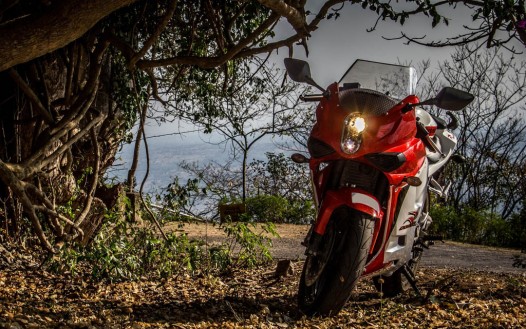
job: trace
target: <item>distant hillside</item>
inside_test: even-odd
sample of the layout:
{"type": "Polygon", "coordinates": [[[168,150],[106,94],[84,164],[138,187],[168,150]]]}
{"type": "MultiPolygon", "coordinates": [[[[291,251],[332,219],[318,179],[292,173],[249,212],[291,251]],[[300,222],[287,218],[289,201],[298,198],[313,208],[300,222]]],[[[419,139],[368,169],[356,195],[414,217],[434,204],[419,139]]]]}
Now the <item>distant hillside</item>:
{"type": "MultiPolygon", "coordinates": [[[[165,136],[157,138],[152,138],[148,140],[149,151],[150,155],[150,171],[148,179],[145,185],[145,192],[154,193],[165,187],[177,176],[184,180],[190,178],[179,168],[179,164],[183,161],[190,162],[196,162],[203,164],[213,161],[220,163],[226,163],[231,156],[230,146],[226,144],[215,145],[201,140],[197,134],[193,134],[183,139],[179,136],[165,136]]],[[[114,165],[107,174],[108,178],[115,178],[119,181],[125,181],[132,160],[133,152],[133,144],[126,144],[117,155],[117,159],[114,165]]],[[[276,153],[283,152],[269,139],[262,140],[255,144],[249,155],[250,159],[265,159],[265,152],[274,152],[276,153]]],[[[142,146],[139,164],[136,175],[139,184],[145,175],[146,167],[146,155],[142,146]]]]}

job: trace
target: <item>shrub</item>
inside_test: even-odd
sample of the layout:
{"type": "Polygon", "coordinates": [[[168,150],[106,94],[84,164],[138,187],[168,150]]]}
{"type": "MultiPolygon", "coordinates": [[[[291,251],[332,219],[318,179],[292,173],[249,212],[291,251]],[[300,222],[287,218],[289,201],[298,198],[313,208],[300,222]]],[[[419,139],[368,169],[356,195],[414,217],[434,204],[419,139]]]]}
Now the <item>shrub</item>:
{"type": "Polygon", "coordinates": [[[270,222],[259,224],[243,222],[233,222],[224,224],[223,229],[230,240],[224,245],[228,247],[227,251],[229,255],[236,255],[231,262],[233,266],[246,266],[251,267],[272,260],[270,249],[272,236],[279,237],[275,229],[275,225],[270,222]],[[259,233],[254,232],[259,229],[259,233]]]}
{"type": "Polygon", "coordinates": [[[521,248],[521,239],[525,234],[524,230],[520,226],[520,221],[513,216],[507,220],[492,212],[485,210],[477,210],[467,207],[460,209],[456,209],[451,206],[438,204],[434,204],[430,211],[433,222],[430,233],[435,234],[442,234],[448,239],[456,241],[494,246],[521,248]]]}
{"type": "Polygon", "coordinates": [[[76,244],[64,244],[59,251],[50,261],[47,265],[49,269],[59,272],[67,272],[74,274],[81,269],[85,273],[91,273],[92,279],[116,281],[127,280],[137,280],[143,277],[162,278],[179,274],[183,272],[193,275],[204,273],[223,273],[228,272],[234,267],[243,267],[254,266],[268,261],[272,259],[269,248],[271,244],[270,236],[277,236],[274,225],[270,223],[257,225],[245,222],[225,223],[222,227],[228,237],[226,241],[219,245],[207,246],[202,240],[192,240],[184,233],[166,233],[167,239],[163,239],[146,227],[128,221],[114,210],[107,214],[107,220],[90,245],[86,247],[76,244]],[[256,233],[256,228],[261,231],[256,233]]]}
{"type": "Polygon", "coordinates": [[[247,198],[246,202],[248,218],[252,221],[259,222],[289,223],[300,224],[309,223],[314,217],[314,209],[311,201],[299,201],[291,202],[283,197],[275,195],[258,195],[258,196],[247,198]]]}
{"type": "Polygon", "coordinates": [[[189,240],[185,234],[167,234],[167,240],[161,239],[149,230],[130,223],[125,220],[112,227],[105,227],[88,247],[83,247],[79,245],[64,245],[49,265],[50,269],[61,272],[68,271],[73,274],[81,267],[88,271],[94,280],[100,280],[107,279],[111,281],[136,280],[144,276],[162,278],[170,276],[178,272],[183,271],[194,273],[201,270],[204,257],[202,242],[189,240]]]}

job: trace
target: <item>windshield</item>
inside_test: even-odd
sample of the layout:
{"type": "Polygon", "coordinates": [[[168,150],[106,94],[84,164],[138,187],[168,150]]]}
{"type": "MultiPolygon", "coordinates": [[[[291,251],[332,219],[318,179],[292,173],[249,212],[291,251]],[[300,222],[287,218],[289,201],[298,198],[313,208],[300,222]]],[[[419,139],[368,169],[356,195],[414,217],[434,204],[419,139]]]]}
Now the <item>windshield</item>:
{"type": "Polygon", "coordinates": [[[372,89],[395,98],[402,99],[409,95],[414,94],[414,90],[416,83],[416,73],[414,68],[407,66],[388,64],[363,60],[356,60],[339,81],[340,86],[344,86],[345,83],[359,83],[361,88],[372,89]]]}

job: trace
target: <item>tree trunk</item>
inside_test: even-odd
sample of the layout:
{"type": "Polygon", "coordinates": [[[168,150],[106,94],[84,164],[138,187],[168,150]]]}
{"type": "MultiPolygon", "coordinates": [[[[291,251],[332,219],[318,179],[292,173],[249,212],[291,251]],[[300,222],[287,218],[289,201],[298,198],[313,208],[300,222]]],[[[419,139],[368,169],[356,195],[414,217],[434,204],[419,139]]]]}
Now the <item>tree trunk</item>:
{"type": "Polygon", "coordinates": [[[6,235],[14,239],[19,238],[26,232],[20,228],[27,217],[32,223],[33,231],[47,249],[52,249],[52,241],[57,241],[80,235],[82,241],[87,242],[103,221],[107,209],[113,207],[117,199],[115,195],[97,194],[102,174],[113,163],[122,135],[122,118],[112,102],[110,78],[111,72],[110,58],[87,52],[81,44],[75,43],[49,55],[19,66],[15,70],[0,73],[0,133],[0,206],[0,227],[5,230],[6,235]]]}
{"type": "Polygon", "coordinates": [[[247,166],[248,150],[243,149],[242,171],[242,202],[244,203],[246,202],[246,198],[247,182],[246,183],[247,175],[247,166]]]}
{"type": "Polygon", "coordinates": [[[38,14],[24,17],[0,25],[0,71],[5,70],[18,64],[25,63],[31,60],[59,49],[80,38],[99,21],[114,11],[138,0],[92,0],[88,1],[80,0],[56,0],[43,11],[38,14]]]}

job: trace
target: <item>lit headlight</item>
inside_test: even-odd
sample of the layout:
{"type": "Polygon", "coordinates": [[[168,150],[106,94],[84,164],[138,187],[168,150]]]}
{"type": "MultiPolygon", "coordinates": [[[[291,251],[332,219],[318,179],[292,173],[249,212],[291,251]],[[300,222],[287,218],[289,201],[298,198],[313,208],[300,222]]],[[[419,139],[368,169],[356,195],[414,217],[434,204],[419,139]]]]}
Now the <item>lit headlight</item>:
{"type": "Polygon", "coordinates": [[[357,113],[353,113],[346,118],[344,122],[343,130],[342,134],[341,147],[343,151],[348,154],[352,154],[358,151],[360,147],[362,140],[362,133],[366,127],[365,120],[357,113]]]}

